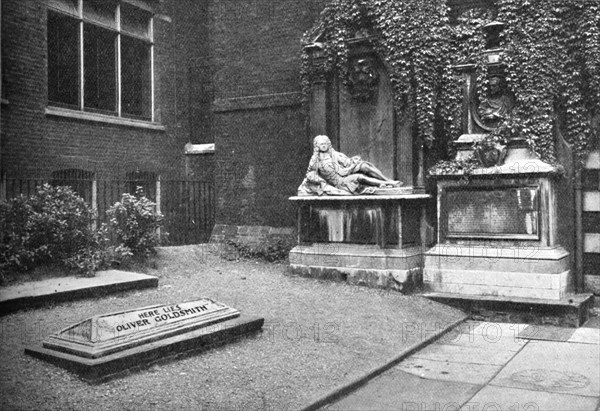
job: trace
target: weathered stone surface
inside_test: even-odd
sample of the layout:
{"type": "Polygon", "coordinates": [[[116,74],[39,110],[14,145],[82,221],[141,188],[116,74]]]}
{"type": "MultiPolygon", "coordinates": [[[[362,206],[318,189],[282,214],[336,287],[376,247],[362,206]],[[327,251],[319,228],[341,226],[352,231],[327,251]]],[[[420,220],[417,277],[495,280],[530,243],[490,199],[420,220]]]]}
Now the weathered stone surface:
{"type": "Polygon", "coordinates": [[[124,370],[143,367],[154,362],[164,360],[184,352],[192,352],[235,339],[245,334],[261,329],[264,322],[264,318],[240,316],[240,311],[209,299],[201,299],[172,305],[158,305],[92,317],[48,337],[40,347],[32,347],[25,350],[27,354],[40,358],[78,373],[86,380],[93,381],[103,380],[124,370]]]}
{"type": "Polygon", "coordinates": [[[549,341],[540,341],[535,344],[529,344],[521,350],[509,364],[491,381],[490,385],[530,390],[551,392],[575,395],[596,397],[600,391],[600,375],[598,371],[600,367],[600,352],[597,346],[590,344],[579,344],[549,341]]]}
{"type": "Polygon", "coordinates": [[[376,246],[352,244],[315,244],[310,246],[297,246],[290,253],[290,271],[296,274],[309,277],[341,281],[346,281],[351,284],[400,291],[406,291],[422,283],[422,262],[421,247],[411,247],[403,249],[382,249],[376,246]]]}
{"type": "Polygon", "coordinates": [[[466,367],[464,363],[432,360],[419,358],[410,358],[401,363],[398,368],[408,373],[427,379],[458,382],[483,385],[493,378],[500,370],[503,366],[499,365],[478,364],[475,366],[470,366],[466,367]]]}
{"type": "Polygon", "coordinates": [[[478,246],[449,244],[436,246],[427,252],[425,256],[424,283],[430,291],[462,294],[533,298],[558,300],[565,297],[569,290],[570,285],[569,254],[561,247],[539,247],[524,248],[514,247],[478,246]]]}
{"type": "Polygon", "coordinates": [[[99,296],[133,289],[154,288],[158,286],[158,278],[149,275],[118,270],[97,271],[94,277],[59,277],[3,287],[0,291],[0,316],[24,308],[30,308],[47,304],[86,298],[95,298],[99,296]]]}
{"type": "Polygon", "coordinates": [[[122,312],[96,316],[60,331],[56,334],[49,337],[42,343],[44,347],[77,355],[90,358],[96,358],[159,339],[182,333],[239,316],[240,311],[208,299],[199,300],[172,305],[158,305],[122,312]]]}
{"type": "Polygon", "coordinates": [[[465,189],[461,187],[454,189],[447,189],[446,209],[448,221],[448,237],[476,238],[509,235],[517,235],[530,236],[537,239],[539,214],[538,207],[538,189],[533,187],[517,187],[489,189],[480,187],[472,189],[465,189]]]}
{"type": "Polygon", "coordinates": [[[464,405],[464,409],[477,409],[476,407],[486,406],[489,410],[519,409],[546,410],[550,411],[554,410],[559,411],[566,410],[581,411],[594,409],[598,402],[595,398],[566,394],[550,393],[534,389],[532,390],[508,388],[489,385],[485,387],[480,391],[464,405]]]}

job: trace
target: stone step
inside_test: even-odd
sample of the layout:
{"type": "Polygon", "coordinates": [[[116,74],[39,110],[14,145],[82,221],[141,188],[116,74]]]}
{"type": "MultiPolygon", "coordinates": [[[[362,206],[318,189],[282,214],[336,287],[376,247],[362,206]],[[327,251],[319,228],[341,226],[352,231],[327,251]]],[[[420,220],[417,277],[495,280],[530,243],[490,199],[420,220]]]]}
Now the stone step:
{"type": "Polygon", "coordinates": [[[426,292],[423,296],[432,300],[462,309],[471,314],[473,319],[497,322],[507,322],[537,324],[543,325],[547,324],[560,326],[579,327],[587,321],[590,315],[590,311],[594,305],[594,295],[587,293],[569,294],[559,300],[551,299],[512,297],[486,296],[439,292],[426,292]]]}

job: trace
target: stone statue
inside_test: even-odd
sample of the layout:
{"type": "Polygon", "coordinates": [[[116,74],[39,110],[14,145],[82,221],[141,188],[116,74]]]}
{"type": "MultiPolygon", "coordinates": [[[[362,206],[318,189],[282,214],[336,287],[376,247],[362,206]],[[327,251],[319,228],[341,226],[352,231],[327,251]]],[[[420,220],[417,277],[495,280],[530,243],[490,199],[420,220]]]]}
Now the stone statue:
{"type": "Polygon", "coordinates": [[[363,194],[372,194],[375,187],[388,188],[401,186],[401,182],[385,177],[382,172],[372,164],[363,160],[357,156],[351,158],[333,149],[329,138],[323,134],[315,137],[313,143],[314,153],[310,161],[306,176],[298,190],[298,195],[340,195],[363,194]]]}
{"type": "Polygon", "coordinates": [[[494,76],[489,79],[489,85],[490,89],[488,98],[483,100],[479,106],[478,113],[481,120],[487,127],[496,128],[501,121],[509,116],[514,105],[513,98],[505,90],[503,77],[494,76]]]}

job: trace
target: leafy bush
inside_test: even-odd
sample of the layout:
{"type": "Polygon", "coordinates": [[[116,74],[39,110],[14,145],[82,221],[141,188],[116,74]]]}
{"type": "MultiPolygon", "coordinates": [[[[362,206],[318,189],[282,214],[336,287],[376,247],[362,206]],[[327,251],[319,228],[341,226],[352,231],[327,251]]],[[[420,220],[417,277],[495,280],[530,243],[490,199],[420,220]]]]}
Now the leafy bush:
{"type": "Polygon", "coordinates": [[[89,246],[72,255],[66,259],[66,265],[84,273],[91,274],[96,271],[124,263],[132,254],[131,250],[122,244],[111,244],[108,229],[106,225],[102,224],[100,228],[91,233],[89,246]]]}
{"type": "Polygon", "coordinates": [[[3,232],[0,244],[0,269],[27,270],[43,264],[57,263],[71,268],[73,260],[90,253],[96,244],[91,223],[92,212],[88,205],[68,187],[55,187],[45,184],[34,194],[28,197],[23,195],[0,203],[0,224],[3,232]]]}
{"type": "Polygon", "coordinates": [[[92,223],[93,214],[90,206],[69,187],[55,187],[45,184],[34,194],[29,196],[22,195],[0,203],[0,272],[11,271],[26,271],[41,266],[57,266],[90,275],[95,271],[125,262],[133,253],[131,248],[123,243],[112,245],[108,228],[104,223],[96,230],[92,223]]]}
{"type": "Polygon", "coordinates": [[[278,238],[276,239],[268,239],[263,242],[257,244],[244,242],[237,240],[226,240],[225,244],[230,246],[237,250],[241,258],[260,259],[270,262],[281,262],[286,260],[293,245],[292,241],[282,238],[278,238]]]}
{"type": "Polygon", "coordinates": [[[162,225],[163,218],[162,214],[156,211],[156,204],[145,197],[142,189],[138,186],[135,196],[127,193],[122,195],[121,201],[116,203],[107,211],[110,221],[110,225],[117,237],[118,242],[124,247],[129,250],[135,255],[142,255],[147,256],[154,251],[154,247],[159,244],[159,239],[158,230],[162,225]]]}

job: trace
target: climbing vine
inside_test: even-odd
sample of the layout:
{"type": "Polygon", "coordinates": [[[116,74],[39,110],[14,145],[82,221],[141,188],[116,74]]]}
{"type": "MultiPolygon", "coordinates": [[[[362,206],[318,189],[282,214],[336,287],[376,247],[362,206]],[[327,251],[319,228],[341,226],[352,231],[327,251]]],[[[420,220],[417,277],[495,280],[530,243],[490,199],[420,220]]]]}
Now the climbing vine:
{"type": "MultiPolygon", "coordinates": [[[[337,75],[342,82],[348,84],[349,39],[366,36],[387,65],[394,95],[394,104],[397,112],[410,114],[415,120],[415,135],[427,148],[440,139],[445,143],[459,137],[462,131],[462,81],[457,65],[467,61],[475,65],[477,94],[481,100],[488,92],[488,67],[483,60],[485,43],[482,27],[494,19],[506,23],[499,39],[505,54],[507,88],[516,97],[512,116],[503,121],[481,144],[500,144],[513,137],[525,138],[533,150],[545,161],[556,164],[555,138],[559,130],[567,142],[572,145],[579,167],[597,140],[598,130],[594,128],[592,119],[600,116],[600,0],[497,0],[494,9],[469,9],[451,19],[447,0],[333,0],[325,7],[315,28],[306,34],[303,40],[304,46],[313,43],[317,37],[323,48],[324,58],[321,65],[313,64],[310,54],[304,49],[302,71],[303,91],[308,94],[312,83],[323,76],[337,75]]],[[[443,168],[451,167],[449,162],[445,162],[443,168]]]]}

